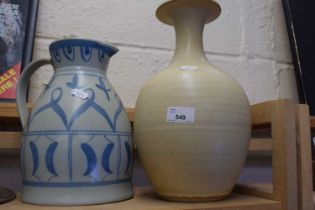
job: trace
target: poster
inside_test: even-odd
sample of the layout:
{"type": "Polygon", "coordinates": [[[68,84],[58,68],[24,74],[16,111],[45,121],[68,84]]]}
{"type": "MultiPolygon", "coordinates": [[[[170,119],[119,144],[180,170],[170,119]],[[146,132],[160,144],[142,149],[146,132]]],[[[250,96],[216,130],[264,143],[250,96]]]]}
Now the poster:
{"type": "Polygon", "coordinates": [[[15,100],[16,96],[15,91],[16,87],[16,83],[20,75],[22,67],[30,61],[31,56],[30,54],[32,50],[26,48],[32,48],[34,37],[35,22],[34,15],[36,19],[37,6],[37,2],[30,0],[0,0],[0,101],[7,100],[15,100]],[[36,8],[34,11],[34,4],[35,4],[36,8]],[[24,57],[28,57],[27,61],[24,57]]]}

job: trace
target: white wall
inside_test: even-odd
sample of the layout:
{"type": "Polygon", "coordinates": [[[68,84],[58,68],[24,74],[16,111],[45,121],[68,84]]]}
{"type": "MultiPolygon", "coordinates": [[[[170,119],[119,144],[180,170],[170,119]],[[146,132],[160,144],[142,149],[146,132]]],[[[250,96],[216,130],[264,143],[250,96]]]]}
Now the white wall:
{"type": "MultiPolygon", "coordinates": [[[[116,45],[121,51],[111,59],[108,73],[108,77],[121,97],[126,107],[133,107],[138,93],[145,81],[167,65],[172,56],[174,47],[174,32],[172,28],[159,22],[155,17],[155,10],[164,0],[95,0],[91,1],[85,0],[40,0],[34,52],[34,59],[49,57],[48,46],[53,40],[69,37],[76,37],[93,39],[110,42],[116,45]]],[[[271,99],[285,98],[298,99],[288,40],[281,0],[218,0],[223,10],[220,18],[206,26],[204,34],[204,42],[207,55],[212,63],[224,69],[230,74],[237,79],[245,90],[252,104],[271,99]]],[[[31,85],[30,98],[33,102],[39,94],[44,85],[49,79],[52,73],[49,68],[44,68],[34,76],[31,85]]]]}

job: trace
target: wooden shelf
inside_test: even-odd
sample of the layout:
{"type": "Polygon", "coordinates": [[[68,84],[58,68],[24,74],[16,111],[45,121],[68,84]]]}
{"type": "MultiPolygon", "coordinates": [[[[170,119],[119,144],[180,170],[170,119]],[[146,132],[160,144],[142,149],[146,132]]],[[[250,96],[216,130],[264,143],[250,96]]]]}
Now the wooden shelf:
{"type": "MultiPolygon", "coordinates": [[[[7,103],[1,102],[0,105],[0,122],[6,122],[3,120],[8,119],[12,119],[18,121],[19,121],[19,115],[18,115],[16,103],[7,103]]],[[[267,112],[265,113],[261,113],[258,115],[253,115],[253,117],[252,121],[256,123],[253,124],[254,129],[270,129],[270,121],[267,120],[269,119],[264,116],[268,112],[268,108],[263,112],[267,112]]],[[[134,121],[134,108],[126,108],[129,120],[132,122],[134,121]]],[[[260,104],[256,105],[252,105],[251,110],[254,114],[258,109],[263,110],[260,104]]],[[[28,104],[28,107],[31,111],[32,105],[32,104],[28,104]]],[[[263,105],[264,107],[268,107],[269,106],[267,105],[263,105]]],[[[315,124],[315,117],[314,119],[314,126],[315,124]]]]}
{"type": "MultiPolygon", "coordinates": [[[[315,117],[309,118],[308,106],[304,105],[296,105],[287,100],[276,100],[266,102],[251,106],[252,120],[252,131],[260,133],[267,131],[269,137],[255,138],[251,138],[249,150],[251,152],[269,151],[272,156],[272,183],[269,185],[257,185],[253,184],[245,185],[237,185],[233,194],[228,199],[219,202],[203,203],[181,203],[162,201],[151,189],[145,188],[136,188],[134,198],[127,201],[110,204],[79,207],[60,207],[60,209],[101,209],[122,210],[126,209],[147,210],[172,210],[186,209],[211,210],[251,210],[249,209],[258,210],[307,210],[311,209],[313,196],[311,188],[312,184],[311,173],[310,132],[309,127],[315,128],[315,117]]],[[[18,149],[20,145],[21,129],[15,103],[0,103],[0,149],[18,149]]],[[[16,200],[7,204],[1,205],[5,209],[11,210],[26,209],[56,209],[56,207],[50,207],[36,206],[22,203],[18,197],[16,200]]],[[[128,107],[127,111],[129,119],[133,124],[134,116],[134,109],[128,107]]],[[[31,104],[28,109],[32,109],[31,104]]]]}
{"type": "MultiPolygon", "coordinates": [[[[19,116],[17,110],[16,103],[0,103],[0,125],[5,123],[9,120],[9,124],[15,123],[18,124],[14,132],[12,131],[7,132],[5,131],[0,131],[0,149],[19,149],[20,145],[20,138],[22,134],[20,130],[19,121],[19,116]]],[[[271,138],[259,139],[255,138],[250,140],[249,151],[254,152],[263,152],[272,150],[272,145],[271,138]]],[[[254,128],[261,129],[266,129],[270,127],[270,123],[264,121],[260,124],[256,123],[254,128]]],[[[134,108],[126,108],[129,120],[133,123],[134,119],[134,108]]],[[[28,104],[29,109],[31,109],[33,105],[28,104]]],[[[255,112],[255,105],[253,109],[255,112]]]]}
{"type": "MultiPolygon", "coordinates": [[[[65,209],[86,210],[100,210],[98,209],[107,210],[240,210],[238,209],[247,210],[281,210],[281,203],[276,201],[269,200],[255,197],[237,194],[233,194],[229,196],[226,200],[215,202],[191,203],[168,202],[160,199],[154,191],[149,188],[135,188],[135,195],[132,199],[122,202],[108,204],[88,206],[64,207],[59,207],[57,208],[61,210],[65,209]]],[[[1,205],[2,208],[8,210],[35,210],[39,209],[44,210],[55,210],[57,207],[50,206],[39,206],[22,203],[19,197],[12,202],[5,204],[1,205]]]]}

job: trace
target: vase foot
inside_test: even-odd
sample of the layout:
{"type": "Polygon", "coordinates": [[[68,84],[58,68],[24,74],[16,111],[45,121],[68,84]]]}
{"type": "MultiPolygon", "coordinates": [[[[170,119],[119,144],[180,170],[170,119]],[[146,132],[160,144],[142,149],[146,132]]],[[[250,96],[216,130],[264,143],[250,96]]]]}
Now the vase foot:
{"type": "Polygon", "coordinates": [[[225,195],[202,196],[173,196],[161,195],[161,197],[165,200],[169,201],[182,202],[204,202],[215,201],[224,200],[227,196],[228,198],[228,194],[223,194],[225,195]]]}

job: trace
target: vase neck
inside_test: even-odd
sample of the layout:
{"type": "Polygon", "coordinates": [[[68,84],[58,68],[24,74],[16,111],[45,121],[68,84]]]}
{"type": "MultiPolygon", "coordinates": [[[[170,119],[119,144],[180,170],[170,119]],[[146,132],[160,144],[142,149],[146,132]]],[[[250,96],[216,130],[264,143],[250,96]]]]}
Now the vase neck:
{"type": "Polygon", "coordinates": [[[198,13],[198,11],[192,11],[195,10],[191,8],[186,14],[182,11],[177,13],[173,16],[174,25],[176,36],[176,46],[173,58],[171,63],[174,64],[181,63],[181,65],[194,65],[201,62],[208,62],[204,52],[203,43],[203,31],[205,23],[205,17],[202,13],[198,13]]]}

